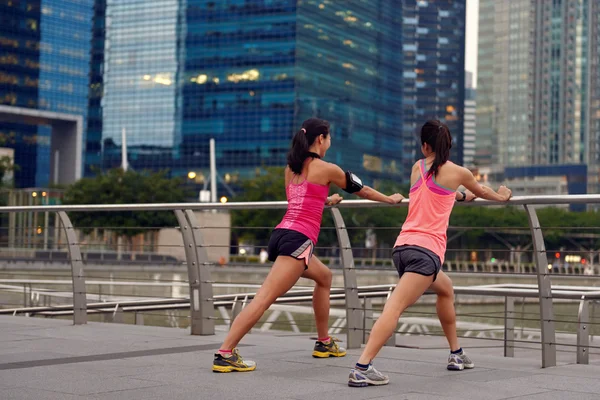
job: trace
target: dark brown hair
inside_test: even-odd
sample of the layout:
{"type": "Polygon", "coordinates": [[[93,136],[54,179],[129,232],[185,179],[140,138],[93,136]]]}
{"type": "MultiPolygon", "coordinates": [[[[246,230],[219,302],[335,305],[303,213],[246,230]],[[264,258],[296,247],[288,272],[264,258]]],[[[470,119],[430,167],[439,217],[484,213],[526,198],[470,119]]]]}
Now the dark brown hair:
{"type": "Polygon", "coordinates": [[[321,134],[326,138],[329,133],[329,122],[316,118],[310,118],[303,122],[302,127],[299,131],[296,132],[292,140],[292,144],[287,156],[287,161],[288,165],[293,172],[297,174],[301,174],[304,163],[307,158],[312,156],[309,150],[310,147],[321,134]]]}
{"type": "Polygon", "coordinates": [[[422,145],[426,143],[430,146],[435,154],[435,159],[428,173],[430,175],[436,175],[441,165],[448,161],[452,144],[452,139],[449,128],[444,124],[438,120],[428,120],[423,126],[421,130],[421,143],[422,145]]]}

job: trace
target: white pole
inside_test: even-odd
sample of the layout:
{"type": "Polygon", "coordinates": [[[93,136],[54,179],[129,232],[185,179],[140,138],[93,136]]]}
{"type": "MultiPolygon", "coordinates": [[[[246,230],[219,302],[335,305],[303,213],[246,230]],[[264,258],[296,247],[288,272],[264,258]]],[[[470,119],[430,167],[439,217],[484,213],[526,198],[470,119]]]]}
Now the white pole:
{"type": "Polygon", "coordinates": [[[125,171],[129,170],[128,169],[127,148],[126,134],[126,130],[124,127],[122,130],[122,169],[125,171]]]}
{"type": "Polygon", "coordinates": [[[54,163],[54,177],[53,181],[54,184],[58,184],[59,182],[59,170],[60,172],[59,165],[59,160],[60,154],[59,150],[56,150],[55,152],[54,163]]]}
{"type": "Polygon", "coordinates": [[[210,170],[211,192],[211,202],[217,202],[216,169],[215,139],[211,137],[210,142],[210,170]]]}

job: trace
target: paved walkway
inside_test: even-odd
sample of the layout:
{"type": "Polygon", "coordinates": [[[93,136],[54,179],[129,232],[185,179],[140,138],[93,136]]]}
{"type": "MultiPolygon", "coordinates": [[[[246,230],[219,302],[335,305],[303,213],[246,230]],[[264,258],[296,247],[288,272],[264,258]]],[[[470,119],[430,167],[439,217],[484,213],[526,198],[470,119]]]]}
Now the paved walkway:
{"type": "Polygon", "coordinates": [[[503,358],[498,342],[468,341],[469,353],[478,367],[472,371],[452,372],[445,369],[446,352],[442,338],[402,337],[401,343],[423,348],[385,348],[376,362],[377,368],[390,375],[391,383],[385,387],[349,388],[346,384],[349,368],[357,358],[359,350],[351,350],[346,358],[321,360],[311,358],[312,342],[304,335],[251,334],[244,339],[243,356],[258,361],[258,370],[250,373],[214,374],[210,369],[213,354],[224,335],[191,337],[187,330],[103,323],[90,323],[84,326],[72,326],[70,321],[4,316],[0,318],[0,399],[59,399],[63,400],[78,399],[187,399],[200,400],[207,399],[281,400],[344,399],[417,400],[468,399],[489,400],[512,399],[544,400],[549,399],[600,399],[600,362],[594,359],[590,365],[573,365],[575,353],[559,353],[560,367],[540,369],[539,351],[516,349],[517,358],[503,358]]]}

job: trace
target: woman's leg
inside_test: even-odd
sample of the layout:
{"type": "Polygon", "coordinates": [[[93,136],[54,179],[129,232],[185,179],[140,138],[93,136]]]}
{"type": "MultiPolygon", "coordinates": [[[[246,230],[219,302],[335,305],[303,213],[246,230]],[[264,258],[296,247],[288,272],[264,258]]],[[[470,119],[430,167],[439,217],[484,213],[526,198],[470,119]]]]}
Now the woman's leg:
{"type": "Polygon", "coordinates": [[[305,265],[304,261],[287,256],[279,256],[274,263],[266,279],[254,298],[242,311],[237,317],[233,323],[220,349],[223,350],[230,350],[236,347],[239,342],[258,321],[271,304],[280,296],[286,293],[298,280],[304,271],[305,265]]]}
{"type": "Polygon", "coordinates": [[[465,368],[470,369],[475,367],[474,363],[465,353],[459,345],[456,328],[456,316],[454,304],[454,293],[451,279],[442,271],[440,271],[435,282],[430,287],[437,295],[437,300],[436,307],[438,316],[449,345],[451,353],[448,360],[448,370],[461,370],[465,368]]]}
{"type": "Polygon", "coordinates": [[[318,338],[324,338],[328,337],[328,328],[330,308],[330,292],[332,281],[332,271],[320,261],[316,256],[312,256],[308,266],[308,269],[304,271],[302,277],[315,281],[315,285],[313,297],[313,306],[318,338]]]}
{"type": "Polygon", "coordinates": [[[432,284],[433,276],[426,276],[406,271],[399,281],[391,296],[387,301],[381,315],[377,320],[372,329],[366,346],[358,362],[361,364],[369,364],[375,357],[392,334],[397,326],[399,318],[404,310],[415,302],[425,291],[432,284]]]}
{"type": "Polygon", "coordinates": [[[456,316],[454,304],[454,293],[451,279],[442,271],[440,271],[435,282],[430,287],[437,295],[437,299],[436,306],[437,314],[448,342],[451,352],[460,349],[456,329],[456,316]]]}

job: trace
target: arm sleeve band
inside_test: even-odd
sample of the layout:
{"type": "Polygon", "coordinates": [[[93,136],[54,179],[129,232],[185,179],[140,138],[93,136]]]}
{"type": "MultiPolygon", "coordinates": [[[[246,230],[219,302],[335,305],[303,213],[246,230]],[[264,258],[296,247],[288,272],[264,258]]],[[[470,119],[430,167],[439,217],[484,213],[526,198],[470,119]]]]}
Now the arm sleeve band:
{"type": "Polygon", "coordinates": [[[363,188],[363,184],[360,178],[356,176],[356,175],[349,171],[347,171],[345,175],[346,175],[346,186],[343,190],[348,193],[355,193],[359,191],[363,188]]]}

